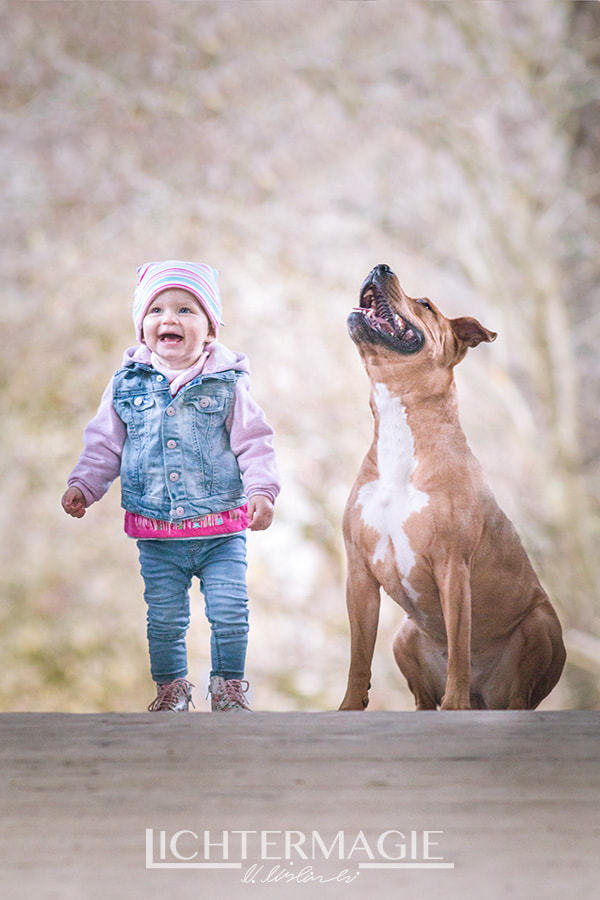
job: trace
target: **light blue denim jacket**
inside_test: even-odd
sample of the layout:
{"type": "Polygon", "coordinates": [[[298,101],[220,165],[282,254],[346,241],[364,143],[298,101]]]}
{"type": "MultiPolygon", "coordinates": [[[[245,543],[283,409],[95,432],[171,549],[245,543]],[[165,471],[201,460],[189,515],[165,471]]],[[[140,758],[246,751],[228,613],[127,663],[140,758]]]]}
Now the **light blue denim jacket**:
{"type": "Polygon", "coordinates": [[[120,468],[122,505],[131,512],[163,521],[179,521],[238,507],[246,502],[239,465],[230,445],[230,438],[226,423],[231,411],[239,373],[233,370],[199,375],[172,396],[167,379],[151,366],[134,361],[117,371],[113,379],[113,404],[126,429],[120,468]]]}

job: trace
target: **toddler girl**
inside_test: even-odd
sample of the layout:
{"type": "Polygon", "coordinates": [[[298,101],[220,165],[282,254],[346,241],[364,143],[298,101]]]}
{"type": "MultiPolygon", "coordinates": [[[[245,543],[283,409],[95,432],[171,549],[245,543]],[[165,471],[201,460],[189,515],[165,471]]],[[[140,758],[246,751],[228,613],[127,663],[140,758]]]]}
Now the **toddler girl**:
{"type": "Polygon", "coordinates": [[[105,390],[97,413],[84,430],[84,449],[70,477],[61,505],[70,516],[81,518],[89,505],[101,498],[119,474],[126,533],[137,540],[147,606],[147,631],[152,675],[158,690],[149,710],[189,710],[192,686],[187,678],[186,634],[190,619],[189,589],[193,575],[199,577],[211,630],[211,671],[209,687],[212,710],[248,710],[244,674],[248,627],[245,529],[262,530],[270,526],[280,485],[272,442],[273,432],[249,392],[249,370],[246,356],[232,351],[216,340],[222,312],[216,271],[207,265],[171,260],[140,266],[132,314],[139,344],[125,351],[123,363],[105,390]]]}

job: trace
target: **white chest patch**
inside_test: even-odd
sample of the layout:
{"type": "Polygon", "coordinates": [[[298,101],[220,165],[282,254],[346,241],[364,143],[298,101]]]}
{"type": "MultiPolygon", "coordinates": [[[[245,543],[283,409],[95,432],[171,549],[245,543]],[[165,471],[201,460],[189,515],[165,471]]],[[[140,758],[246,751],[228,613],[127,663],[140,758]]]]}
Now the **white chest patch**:
{"type": "Polygon", "coordinates": [[[374,398],[379,414],[379,429],[377,455],[379,479],[361,486],[356,503],[362,508],[361,516],[364,523],[377,531],[380,536],[376,546],[373,562],[383,561],[391,542],[398,571],[409,594],[413,593],[406,581],[415,563],[415,556],[404,529],[405,522],[412,513],[419,511],[428,504],[428,494],[413,488],[411,477],[417,466],[413,437],[407,421],[406,412],[400,398],[392,396],[385,385],[378,383],[374,389],[374,398]]]}

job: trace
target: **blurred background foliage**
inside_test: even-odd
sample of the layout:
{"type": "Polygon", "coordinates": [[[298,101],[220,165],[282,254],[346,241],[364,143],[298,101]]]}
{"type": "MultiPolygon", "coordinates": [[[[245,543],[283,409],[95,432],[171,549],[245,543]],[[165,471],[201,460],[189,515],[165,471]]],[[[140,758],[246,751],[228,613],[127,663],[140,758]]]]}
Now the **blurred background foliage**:
{"type": "MultiPolygon", "coordinates": [[[[254,392],[275,428],[284,487],[271,530],[249,536],[252,622],[248,669],[256,709],[334,709],[344,693],[348,654],[341,519],[344,502],[371,437],[368,384],[344,325],[363,279],[374,264],[390,263],[409,294],[431,296],[447,315],[473,314],[500,336],[495,344],[472,351],[457,372],[463,425],[501,504],[516,524],[565,627],[570,662],[545,709],[600,707],[599,404],[599,116],[600,19],[598,3],[530,0],[526,3],[297,0],[285,2],[4,2],[0,3],[1,257],[3,276],[1,586],[0,613],[0,710],[143,710],[153,695],[145,641],[145,614],[135,546],[122,532],[118,485],[79,522],[66,518],[58,503],[80,449],[82,432],[125,348],[134,342],[130,313],[136,266],[145,261],[173,257],[206,261],[219,269],[226,321],[221,340],[251,356],[254,392]]],[[[392,659],[391,642],[403,614],[390,600],[384,602],[374,670],[372,709],[411,709],[413,704],[392,659]]],[[[200,593],[195,587],[189,664],[200,710],[208,671],[208,635],[200,593]]]]}

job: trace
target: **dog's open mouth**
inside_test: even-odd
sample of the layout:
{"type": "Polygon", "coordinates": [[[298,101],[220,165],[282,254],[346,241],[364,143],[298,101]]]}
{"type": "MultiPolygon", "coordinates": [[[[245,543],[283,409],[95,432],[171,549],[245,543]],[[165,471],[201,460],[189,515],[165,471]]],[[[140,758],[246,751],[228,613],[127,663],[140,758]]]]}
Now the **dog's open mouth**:
{"type": "Polygon", "coordinates": [[[348,320],[348,325],[351,337],[356,341],[380,342],[399,352],[408,353],[416,352],[422,347],[424,340],[423,333],[409,320],[393,310],[377,280],[371,277],[363,285],[360,296],[360,306],[353,310],[348,320]]]}

